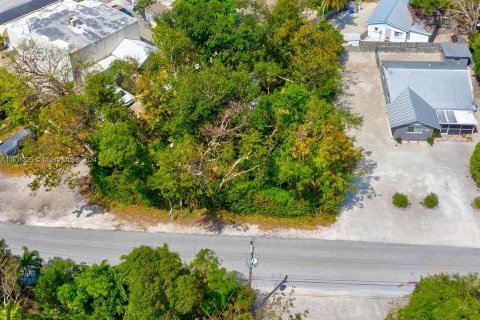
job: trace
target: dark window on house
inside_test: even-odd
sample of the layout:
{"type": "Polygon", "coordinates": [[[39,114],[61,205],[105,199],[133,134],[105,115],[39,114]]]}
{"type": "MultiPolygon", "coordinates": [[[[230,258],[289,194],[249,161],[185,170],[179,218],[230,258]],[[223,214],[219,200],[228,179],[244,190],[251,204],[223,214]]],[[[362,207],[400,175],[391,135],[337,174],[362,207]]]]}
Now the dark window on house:
{"type": "Polygon", "coordinates": [[[423,132],[423,127],[411,126],[412,127],[407,127],[407,133],[411,133],[420,134],[423,132]]]}
{"type": "Polygon", "coordinates": [[[399,37],[403,34],[400,32],[399,32],[395,31],[394,34],[395,37],[399,37]]]}

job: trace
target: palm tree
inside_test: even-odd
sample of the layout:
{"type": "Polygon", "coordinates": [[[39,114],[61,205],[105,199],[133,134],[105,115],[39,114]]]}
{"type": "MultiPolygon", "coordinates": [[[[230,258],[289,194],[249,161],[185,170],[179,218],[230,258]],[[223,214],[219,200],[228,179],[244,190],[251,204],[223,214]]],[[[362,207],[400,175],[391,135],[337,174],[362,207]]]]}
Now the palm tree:
{"type": "Polygon", "coordinates": [[[325,10],[327,7],[331,8],[332,7],[336,9],[338,11],[342,7],[349,1],[347,0],[322,0],[322,21],[324,16],[325,10]]]}
{"type": "Polygon", "coordinates": [[[21,269],[22,273],[27,285],[34,281],[38,274],[42,266],[43,262],[38,251],[34,250],[30,251],[27,247],[23,246],[23,254],[21,260],[21,269]]]}

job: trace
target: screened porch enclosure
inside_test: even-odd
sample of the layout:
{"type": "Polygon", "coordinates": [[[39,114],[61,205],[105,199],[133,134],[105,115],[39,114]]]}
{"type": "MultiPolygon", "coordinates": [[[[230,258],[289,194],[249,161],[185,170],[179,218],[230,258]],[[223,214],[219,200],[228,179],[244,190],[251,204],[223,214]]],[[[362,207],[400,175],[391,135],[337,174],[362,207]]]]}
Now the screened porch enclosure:
{"type": "Polygon", "coordinates": [[[465,110],[437,110],[436,112],[441,127],[440,132],[442,134],[452,135],[471,134],[475,132],[477,122],[475,117],[473,111],[465,110]]]}

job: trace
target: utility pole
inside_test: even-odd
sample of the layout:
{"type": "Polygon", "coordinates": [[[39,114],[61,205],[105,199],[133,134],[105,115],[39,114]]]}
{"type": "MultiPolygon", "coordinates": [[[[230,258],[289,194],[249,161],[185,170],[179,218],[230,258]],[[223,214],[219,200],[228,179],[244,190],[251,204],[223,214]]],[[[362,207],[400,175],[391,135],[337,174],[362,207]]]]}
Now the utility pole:
{"type": "Polygon", "coordinates": [[[256,267],[257,263],[258,262],[256,258],[254,258],[254,253],[255,251],[253,239],[252,241],[250,241],[251,248],[250,251],[249,270],[249,275],[248,282],[250,289],[252,286],[253,272],[253,268],[256,267]]]}

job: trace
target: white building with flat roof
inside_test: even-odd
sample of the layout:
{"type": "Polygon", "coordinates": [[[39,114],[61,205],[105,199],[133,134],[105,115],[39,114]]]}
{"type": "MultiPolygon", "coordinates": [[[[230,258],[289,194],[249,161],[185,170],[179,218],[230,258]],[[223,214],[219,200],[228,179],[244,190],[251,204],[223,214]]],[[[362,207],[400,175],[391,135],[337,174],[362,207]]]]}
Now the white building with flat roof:
{"type": "Polygon", "coordinates": [[[106,59],[113,61],[112,55],[115,51],[114,58],[124,58],[128,56],[129,52],[121,52],[127,50],[134,54],[134,58],[144,60],[148,54],[147,50],[153,50],[153,47],[140,41],[138,20],[98,1],[90,0],[85,0],[81,2],[76,2],[72,0],[65,0],[52,8],[40,11],[28,18],[12,25],[7,29],[9,46],[14,50],[22,41],[30,39],[55,46],[64,49],[70,54],[71,62],[80,61],[87,61],[98,62],[106,59]]]}

